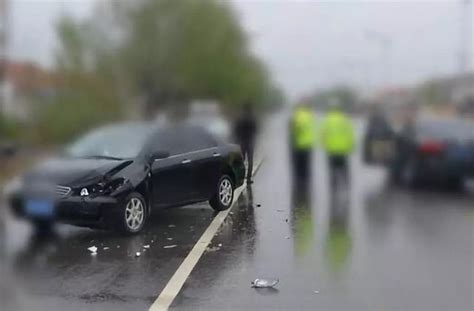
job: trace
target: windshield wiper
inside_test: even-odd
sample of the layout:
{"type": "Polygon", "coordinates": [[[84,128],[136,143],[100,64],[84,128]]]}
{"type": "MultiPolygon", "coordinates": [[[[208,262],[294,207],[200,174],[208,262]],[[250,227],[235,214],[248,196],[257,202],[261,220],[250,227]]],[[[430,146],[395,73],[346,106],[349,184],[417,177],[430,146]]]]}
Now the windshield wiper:
{"type": "Polygon", "coordinates": [[[100,155],[89,155],[91,156],[86,156],[83,158],[100,159],[117,160],[123,160],[122,158],[110,156],[100,155]]]}

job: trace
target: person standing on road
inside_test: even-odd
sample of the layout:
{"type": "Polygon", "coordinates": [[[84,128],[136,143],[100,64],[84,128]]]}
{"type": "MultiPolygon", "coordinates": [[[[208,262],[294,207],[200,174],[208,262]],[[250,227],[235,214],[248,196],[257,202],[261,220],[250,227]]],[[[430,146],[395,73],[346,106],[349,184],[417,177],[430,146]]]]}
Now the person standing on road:
{"type": "Polygon", "coordinates": [[[301,185],[307,187],[310,181],[312,152],[315,144],[316,124],[314,114],[310,106],[306,104],[299,104],[294,110],[290,122],[290,138],[291,158],[293,170],[294,186],[298,187],[301,185]]]}
{"type": "Polygon", "coordinates": [[[328,159],[330,172],[330,180],[333,190],[337,185],[338,180],[337,176],[340,175],[345,183],[347,183],[349,179],[348,157],[354,149],[354,132],[352,123],[350,119],[342,110],[339,103],[333,102],[330,107],[321,125],[321,138],[323,147],[328,155],[328,159]]]}
{"type": "Polygon", "coordinates": [[[246,103],[243,108],[242,112],[235,124],[234,134],[236,138],[238,144],[240,145],[242,154],[245,160],[247,160],[247,175],[246,173],[247,184],[253,183],[252,179],[253,165],[254,150],[257,131],[257,119],[253,107],[252,103],[246,103]]]}

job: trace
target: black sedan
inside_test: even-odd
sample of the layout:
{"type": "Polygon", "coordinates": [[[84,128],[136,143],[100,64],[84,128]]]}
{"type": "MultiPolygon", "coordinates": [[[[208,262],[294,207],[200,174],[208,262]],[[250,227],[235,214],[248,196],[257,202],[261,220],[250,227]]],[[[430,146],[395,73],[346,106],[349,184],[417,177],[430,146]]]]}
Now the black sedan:
{"type": "Polygon", "coordinates": [[[422,119],[404,128],[397,136],[396,150],[391,167],[391,174],[393,179],[408,185],[418,186],[435,183],[453,188],[460,186],[464,178],[474,177],[474,122],[460,119],[422,119]]]}
{"type": "Polygon", "coordinates": [[[239,146],[224,143],[216,139],[202,128],[185,126],[160,127],[145,123],[126,124],[110,125],[91,132],[68,147],[63,154],[44,162],[25,174],[8,187],[10,205],[16,215],[27,219],[40,228],[48,227],[56,221],[95,228],[109,228],[128,233],[135,233],[142,230],[148,217],[154,212],[162,208],[183,205],[207,200],[216,211],[225,210],[231,206],[235,189],[243,183],[245,170],[239,146]]]}

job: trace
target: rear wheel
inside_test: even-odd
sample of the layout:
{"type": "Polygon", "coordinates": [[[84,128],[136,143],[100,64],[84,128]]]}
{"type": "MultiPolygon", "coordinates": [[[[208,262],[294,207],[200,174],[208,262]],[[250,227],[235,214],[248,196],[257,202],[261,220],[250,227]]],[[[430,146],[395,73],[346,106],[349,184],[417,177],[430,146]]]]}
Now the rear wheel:
{"type": "Polygon", "coordinates": [[[463,183],[463,179],[460,177],[452,177],[444,181],[444,185],[443,186],[448,190],[456,191],[462,189],[463,183]]]}
{"type": "Polygon", "coordinates": [[[209,202],[212,207],[217,211],[227,210],[231,205],[233,200],[234,194],[234,184],[231,178],[227,175],[223,175],[220,179],[217,185],[215,194],[214,195],[209,202]]]}
{"type": "Polygon", "coordinates": [[[142,195],[136,192],[133,192],[125,199],[121,205],[117,221],[119,230],[124,233],[129,234],[134,234],[140,232],[144,227],[146,221],[147,215],[147,209],[145,201],[142,195]]]}

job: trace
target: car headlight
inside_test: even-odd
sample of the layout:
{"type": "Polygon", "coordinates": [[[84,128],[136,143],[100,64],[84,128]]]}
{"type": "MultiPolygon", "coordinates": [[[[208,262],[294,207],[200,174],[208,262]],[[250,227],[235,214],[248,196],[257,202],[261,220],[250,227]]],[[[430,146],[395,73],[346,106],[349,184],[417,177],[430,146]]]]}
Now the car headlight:
{"type": "Polygon", "coordinates": [[[18,177],[15,177],[9,182],[4,186],[3,190],[3,194],[6,198],[7,197],[20,190],[23,186],[23,178],[19,177],[21,176],[16,176],[18,177]]]}
{"type": "Polygon", "coordinates": [[[118,178],[108,182],[100,182],[96,184],[86,187],[79,189],[79,195],[83,197],[91,196],[108,195],[112,193],[118,189],[126,183],[126,179],[122,178],[118,178]]]}

